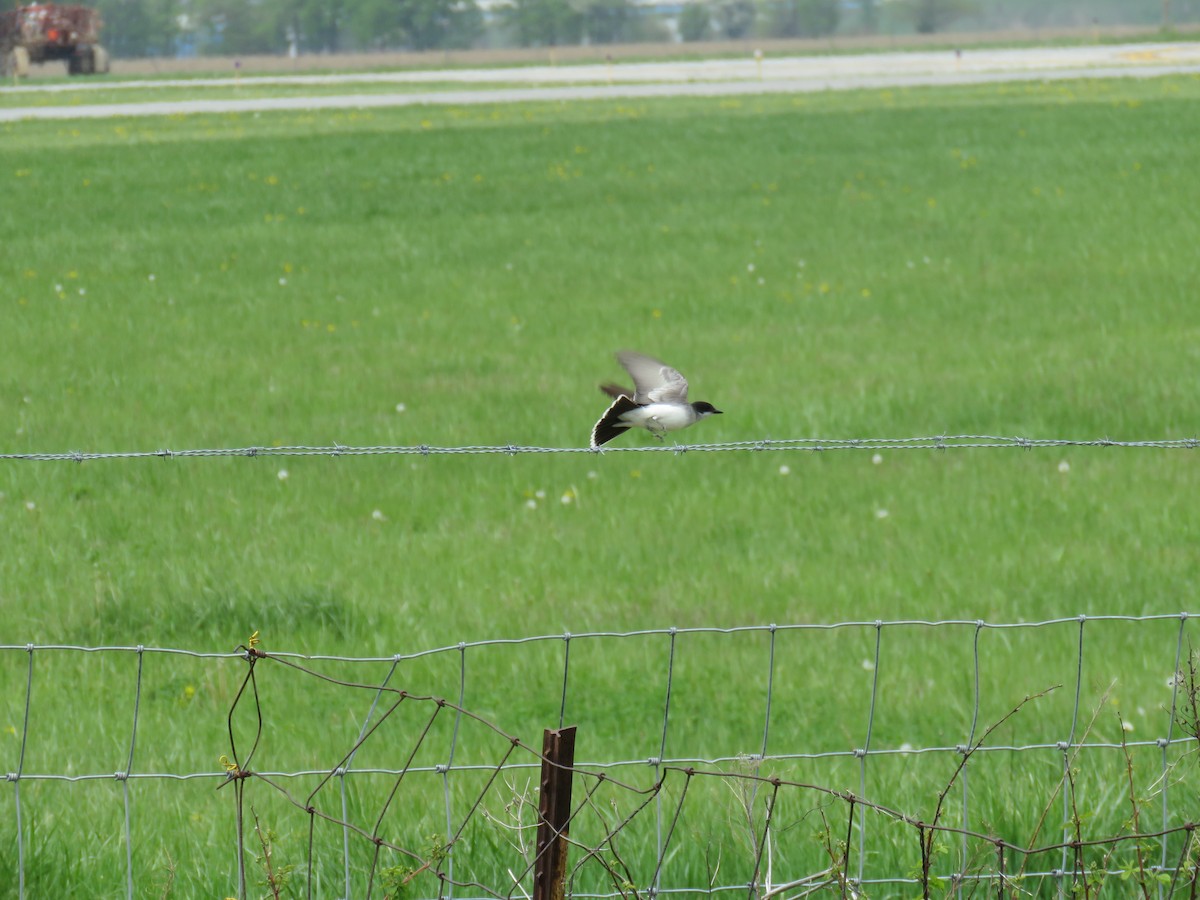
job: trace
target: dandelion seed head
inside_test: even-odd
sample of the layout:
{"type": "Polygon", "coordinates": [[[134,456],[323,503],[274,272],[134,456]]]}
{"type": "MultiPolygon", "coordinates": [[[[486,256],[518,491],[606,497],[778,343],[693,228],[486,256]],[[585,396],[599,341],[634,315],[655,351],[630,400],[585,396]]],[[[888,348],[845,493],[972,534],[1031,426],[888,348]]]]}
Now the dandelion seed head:
{"type": "Polygon", "coordinates": [[[536,500],[530,497],[525,503],[526,508],[531,509],[536,509],[538,504],[536,500]]]}
{"type": "Polygon", "coordinates": [[[385,517],[381,510],[375,509],[371,515],[373,520],[378,521],[384,521],[385,517]]]}
{"type": "Polygon", "coordinates": [[[402,402],[396,404],[395,409],[396,413],[402,413],[406,411],[406,404],[402,402]]]}
{"type": "Polygon", "coordinates": [[[883,456],[879,453],[875,453],[872,457],[871,461],[875,465],[880,465],[883,461],[883,456]]]}
{"type": "Polygon", "coordinates": [[[877,519],[881,520],[886,519],[889,515],[889,510],[881,508],[875,511],[875,515],[877,519]]]}
{"type": "Polygon", "coordinates": [[[873,660],[864,658],[861,663],[862,668],[866,671],[872,671],[876,668],[873,660]]]}
{"type": "Polygon", "coordinates": [[[786,464],[779,466],[779,474],[783,476],[790,474],[790,468],[786,464]]]}
{"type": "Polygon", "coordinates": [[[286,481],[289,476],[288,470],[284,469],[280,469],[277,474],[277,478],[281,481],[286,481]]]}
{"type": "Polygon", "coordinates": [[[1059,472],[1064,474],[1070,472],[1070,465],[1065,459],[1059,462],[1057,467],[1059,472]]]}

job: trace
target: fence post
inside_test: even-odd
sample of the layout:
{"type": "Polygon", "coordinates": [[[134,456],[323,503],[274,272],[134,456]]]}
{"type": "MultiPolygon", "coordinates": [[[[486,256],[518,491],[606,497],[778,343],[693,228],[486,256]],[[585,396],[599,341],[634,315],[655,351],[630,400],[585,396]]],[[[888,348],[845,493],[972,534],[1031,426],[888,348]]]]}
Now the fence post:
{"type": "Polygon", "coordinates": [[[539,810],[532,900],[563,900],[568,849],[567,835],[569,828],[576,725],[554,730],[546,729],[544,733],[540,786],[539,810]]]}

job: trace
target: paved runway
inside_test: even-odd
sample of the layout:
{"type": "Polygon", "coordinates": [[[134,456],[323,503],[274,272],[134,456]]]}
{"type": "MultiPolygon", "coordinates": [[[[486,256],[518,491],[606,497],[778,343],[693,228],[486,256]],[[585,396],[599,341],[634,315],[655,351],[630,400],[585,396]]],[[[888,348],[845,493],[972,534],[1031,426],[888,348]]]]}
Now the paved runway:
{"type": "Polygon", "coordinates": [[[346,94],[263,98],[229,98],[4,108],[5,97],[36,92],[48,96],[62,92],[180,87],[179,81],[90,81],[0,88],[0,122],[27,119],[65,119],[209,113],[360,108],[434,104],[440,105],[681,96],[718,96],[1085,78],[1150,77],[1183,73],[1200,74],[1200,43],[1159,43],[1095,46],[891,53],[674,62],[407,71],[401,72],[202,79],[190,79],[183,83],[192,95],[208,87],[284,85],[346,85],[346,94]],[[355,85],[399,84],[407,88],[402,92],[353,93],[355,85]],[[463,89],[420,90],[421,83],[463,83],[463,89]],[[471,88],[494,83],[503,87],[471,88]]]}

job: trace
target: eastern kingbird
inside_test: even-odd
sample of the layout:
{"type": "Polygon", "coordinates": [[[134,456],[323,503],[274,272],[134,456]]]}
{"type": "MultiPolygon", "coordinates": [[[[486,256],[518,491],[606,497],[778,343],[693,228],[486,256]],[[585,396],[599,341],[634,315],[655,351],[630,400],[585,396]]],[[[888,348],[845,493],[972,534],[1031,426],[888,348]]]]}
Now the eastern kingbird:
{"type": "Polygon", "coordinates": [[[688,383],[679,371],[654,358],[632,351],[623,351],[616,354],[617,359],[633,379],[635,387],[631,390],[610,383],[601,385],[601,390],[616,399],[592,429],[591,447],[596,449],[632,427],[644,427],[661,440],[666,432],[685,428],[702,419],[722,412],[706,401],[687,402],[688,383]]]}

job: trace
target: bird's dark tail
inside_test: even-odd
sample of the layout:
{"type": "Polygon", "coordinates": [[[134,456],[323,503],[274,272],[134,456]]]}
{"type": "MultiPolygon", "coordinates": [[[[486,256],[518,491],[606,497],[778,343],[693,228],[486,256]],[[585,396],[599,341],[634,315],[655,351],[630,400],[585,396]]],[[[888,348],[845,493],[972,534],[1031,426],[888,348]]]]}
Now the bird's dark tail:
{"type": "Polygon", "coordinates": [[[623,396],[632,398],[633,394],[632,390],[623,387],[614,383],[605,383],[600,385],[600,390],[607,395],[614,398],[622,397],[623,396]]]}
{"type": "Polygon", "coordinates": [[[591,439],[591,446],[595,448],[603,445],[631,427],[620,419],[623,414],[639,407],[630,397],[622,392],[615,400],[593,428],[591,439]]]}

